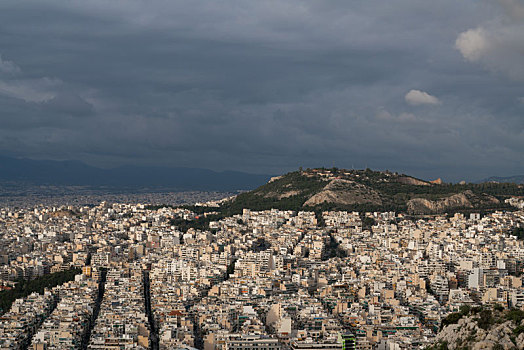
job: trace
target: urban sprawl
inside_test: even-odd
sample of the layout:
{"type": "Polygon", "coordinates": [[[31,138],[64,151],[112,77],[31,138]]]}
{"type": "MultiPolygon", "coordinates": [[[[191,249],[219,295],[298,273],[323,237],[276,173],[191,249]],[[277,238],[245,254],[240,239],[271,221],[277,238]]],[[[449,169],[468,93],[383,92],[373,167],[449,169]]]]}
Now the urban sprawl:
{"type": "Polygon", "coordinates": [[[521,276],[524,258],[524,242],[509,234],[510,229],[524,226],[524,211],[520,200],[512,200],[518,211],[414,218],[391,212],[364,213],[333,211],[320,213],[271,210],[258,212],[244,209],[243,213],[211,222],[207,230],[188,229],[182,233],[174,223],[178,220],[195,221],[199,215],[187,209],[165,207],[158,209],[139,204],[110,204],[104,202],[96,206],[39,207],[28,209],[0,208],[0,274],[2,289],[9,290],[22,280],[33,280],[49,274],[74,269],[79,271],[72,281],[15,300],[0,318],[0,349],[162,349],[193,348],[212,350],[241,349],[421,349],[434,342],[441,320],[464,305],[498,304],[506,308],[524,306],[524,290],[521,276]]]}

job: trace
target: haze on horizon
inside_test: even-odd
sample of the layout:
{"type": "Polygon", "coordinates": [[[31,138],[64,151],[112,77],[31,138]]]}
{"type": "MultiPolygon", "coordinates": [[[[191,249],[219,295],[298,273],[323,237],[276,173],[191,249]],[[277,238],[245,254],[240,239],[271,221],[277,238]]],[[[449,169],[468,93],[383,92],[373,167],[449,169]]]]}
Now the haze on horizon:
{"type": "Polygon", "coordinates": [[[0,1],[0,154],[37,159],[77,159],[96,166],[110,167],[124,164],[192,167],[277,174],[300,167],[324,167],[389,169],[428,179],[440,177],[448,181],[477,180],[488,176],[524,174],[524,0],[478,0],[423,2],[412,0],[372,1],[200,1],[188,0],[158,1],[118,0],[60,1],[0,1]]]}

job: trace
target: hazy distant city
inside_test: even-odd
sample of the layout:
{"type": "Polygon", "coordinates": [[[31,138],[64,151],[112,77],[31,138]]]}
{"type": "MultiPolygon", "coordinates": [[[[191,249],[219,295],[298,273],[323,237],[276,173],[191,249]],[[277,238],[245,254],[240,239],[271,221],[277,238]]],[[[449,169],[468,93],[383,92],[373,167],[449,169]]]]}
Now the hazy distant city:
{"type": "Polygon", "coordinates": [[[178,191],[161,189],[141,188],[131,188],[127,189],[117,188],[110,190],[106,188],[95,188],[84,186],[63,186],[12,184],[5,184],[0,183],[0,207],[18,207],[23,208],[32,207],[40,205],[49,206],[76,205],[95,205],[101,202],[108,201],[112,203],[147,203],[151,205],[158,205],[162,204],[175,206],[184,204],[188,205],[222,199],[235,195],[238,192],[194,191],[178,191]]]}

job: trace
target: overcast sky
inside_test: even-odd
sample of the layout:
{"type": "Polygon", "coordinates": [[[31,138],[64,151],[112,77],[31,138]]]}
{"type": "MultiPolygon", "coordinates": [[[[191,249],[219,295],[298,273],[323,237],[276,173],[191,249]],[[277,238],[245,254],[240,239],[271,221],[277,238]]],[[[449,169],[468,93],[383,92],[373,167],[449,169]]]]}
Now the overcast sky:
{"type": "Polygon", "coordinates": [[[441,177],[449,181],[474,180],[493,175],[524,174],[524,0],[445,0],[433,1],[403,0],[309,1],[305,0],[139,1],[38,1],[0,1],[0,154],[37,159],[74,159],[105,167],[127,164],[180,166],[277,174],[301,167],[330,166],[397,170],[428,179],[441,177]]]}

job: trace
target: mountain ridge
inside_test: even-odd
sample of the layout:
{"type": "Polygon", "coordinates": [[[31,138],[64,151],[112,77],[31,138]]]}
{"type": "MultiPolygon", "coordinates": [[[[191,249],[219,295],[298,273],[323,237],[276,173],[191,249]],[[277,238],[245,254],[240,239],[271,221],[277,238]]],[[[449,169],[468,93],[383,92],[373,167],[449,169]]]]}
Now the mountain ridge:
{"type": "Polygon", "coordinates": [[[0,181],[8,182],[13,181],[35,185],[69,185],[92,186],[131,187],[166,187],[181,190],[212,190],[225,191],[248,190],[267,182],[271,176],[262,174],[252,174],[235,171],[225,171],[219,172],[211,170],[198,168],[168,167],[122,166],[109,169],[104,169],[88,165],[82,162],[74,160],[61,161],[24,159],[0,156],[0,181]]]}

